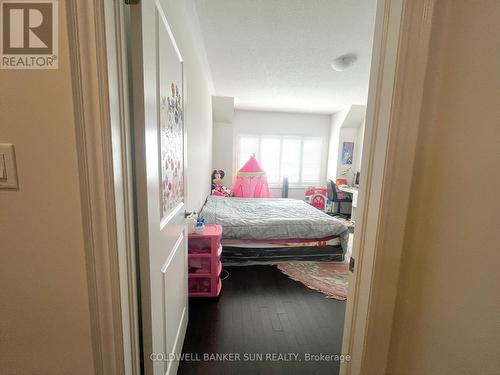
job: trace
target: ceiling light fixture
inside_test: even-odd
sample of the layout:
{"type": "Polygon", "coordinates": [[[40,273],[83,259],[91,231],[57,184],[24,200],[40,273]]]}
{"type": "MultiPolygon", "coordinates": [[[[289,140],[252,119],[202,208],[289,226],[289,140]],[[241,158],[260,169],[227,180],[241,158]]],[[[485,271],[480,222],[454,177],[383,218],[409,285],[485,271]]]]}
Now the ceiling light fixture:
{"type": "Polygon", "coordinates": [[[353,53],[349,53],[341,56],[333,60],[331,63],[332,68],[336,71],[343,71],[347,69],[353,65],[356,61],[357,59],[357,55],[353,53]]]}

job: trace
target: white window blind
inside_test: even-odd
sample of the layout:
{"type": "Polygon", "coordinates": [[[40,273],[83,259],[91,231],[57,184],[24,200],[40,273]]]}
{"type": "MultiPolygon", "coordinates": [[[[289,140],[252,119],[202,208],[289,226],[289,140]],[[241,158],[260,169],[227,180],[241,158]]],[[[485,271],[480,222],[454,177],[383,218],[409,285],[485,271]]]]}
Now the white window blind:
{"type": "Polygon", "coordinates": [[[302,162],[302,182],[318,182],[320,178],[320,170],[319,166],[321,162],[321,140],[317,139],[304,139],[303,143],[302,162]]]}
{"type": "Polygon", "coordinates": [[[251,136],[241,136],[239,143],[239,152],[238,169],[242,167],[245,162],[249,159],[252,154],[259,155],[259,144],[260,140],[259,137],[251,136]]]}
{"type": "Polygon", "coordinates": [[[267,175],[268,181],[273,182],[278,182],[280,179],[280,146],[281,142],[280,138],[276,137],[262,137],[260,141],[260,155],[259,160],[267,175]]]}
{"type": "Polygon", "coordinates": [[[281,170],[282,174],[281,177],[281,181],[284,177],[288,177],[290,183],[300,183],[301,144],[301,139],[293,138],[284,138],[282,143],[281,160],[281,170]]]}
{"type": "Polygon", "coordinates": [[[269,183],[274,184],[281,183],[284,177],[288,177],[290,184],[301,185],[311,185],[320,183],[321,175],[321,166],[322,140],[318,138],[291,136],[269,135],[240,135],[238,145],[238,169],[242,166],[252,154],[255,154],[262,167],[266,171],[269,183]]]}

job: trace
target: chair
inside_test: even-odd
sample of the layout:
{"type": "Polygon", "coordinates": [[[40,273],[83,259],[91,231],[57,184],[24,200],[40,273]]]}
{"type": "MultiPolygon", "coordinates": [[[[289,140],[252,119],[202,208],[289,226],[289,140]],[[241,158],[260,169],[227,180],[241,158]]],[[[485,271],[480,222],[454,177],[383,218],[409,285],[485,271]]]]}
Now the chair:
{"type": "Polygon", "coordinates": [[[352,199],[350,194],[341,191],[333,180],[328,180],[327,183],[328,194],[327,195],[328,199],[334,204],[337,203],[337,208],[335,212],[329,213],[335,216],[340,216],[346,218],[351,215],[346,215],[341,213],[341,203],[352,203],[352,199]]]}

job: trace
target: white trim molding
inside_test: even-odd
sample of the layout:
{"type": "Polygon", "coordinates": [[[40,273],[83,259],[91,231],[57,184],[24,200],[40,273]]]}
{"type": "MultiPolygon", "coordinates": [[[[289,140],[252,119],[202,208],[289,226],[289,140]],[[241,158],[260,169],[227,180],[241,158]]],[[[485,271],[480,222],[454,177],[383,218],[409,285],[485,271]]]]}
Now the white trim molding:
{"type": "Polygon", "coordinates": [[[106,31],[106,55],[107,59],[110,119],[111,136],[113,155],[114,186],[116,215],[120,285],[125,375],[139,375],[141,371],[140,337],[139,326],[139,302],[136,257],[134,196],[133,187],[133,174],[131,126],[129,99],[130,95],[126,32],[128,20],[127,16],[128,8],[122,1],[104,0],[104,11],[106,31]]]}
{"type": "Polygon", "coordinates": [[[67,14],[74,110],[83,225],[88,286],[95,374],[101,375],[125,375],[122,323],[118,249],[117,220],[115,206],[115,191],[113,167],[113,155],[108,86],[104,10],[104,0],[83,1],[75,0],[68,0],[67,14]]]}
{"type": "Polygon", "coordinates": [[[359,214],[353,248],[353,256],[356,262],[356,268],[351,281],[344,329],[343,352],[351,356],[351,361],[341,364],[341,375],[384,375],[387,367],[399,272],[414,163],[431,28],[434,0],[379,0],[378,5],[366,123],[366,129],[362,160],[362,176],[358,206],[359,214]]]}

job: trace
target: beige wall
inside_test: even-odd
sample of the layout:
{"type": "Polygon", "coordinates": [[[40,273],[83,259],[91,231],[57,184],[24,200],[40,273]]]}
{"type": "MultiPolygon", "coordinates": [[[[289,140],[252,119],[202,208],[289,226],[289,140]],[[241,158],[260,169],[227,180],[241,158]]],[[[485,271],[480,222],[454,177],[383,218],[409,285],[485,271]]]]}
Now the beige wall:
{"type": "Polygon", "coordinates": [[[67,32],[65,18],[65,1],[59,1],[59,69],[50,71],[14,71],[0,70],[0,141],[15,144],[20,187],[18,191],[0,191],[0,369],[1,375],[20,374],[45,374],[50,375],[77,374],[88,375],[93,373],[87,288],[75,143],[75,136],[70,79],[67,32]]]}
{"type": "Polygon", "coordinates": [[[387,373],[397,375],[491,375],[500,373],[500,219],[500,2],[496,0],[445,0],[437,1],[421,124],[421,128],[414,180],[397,301],[397,305],[387,373]]]}

